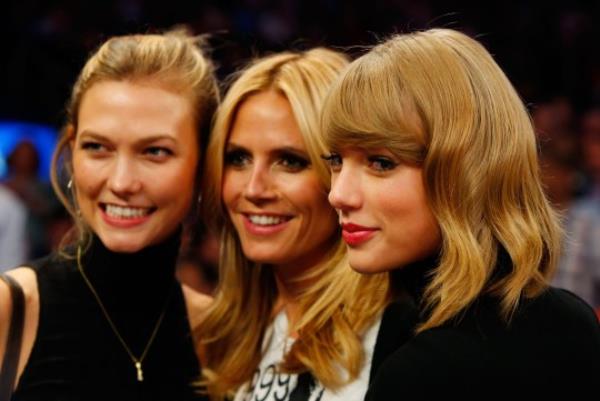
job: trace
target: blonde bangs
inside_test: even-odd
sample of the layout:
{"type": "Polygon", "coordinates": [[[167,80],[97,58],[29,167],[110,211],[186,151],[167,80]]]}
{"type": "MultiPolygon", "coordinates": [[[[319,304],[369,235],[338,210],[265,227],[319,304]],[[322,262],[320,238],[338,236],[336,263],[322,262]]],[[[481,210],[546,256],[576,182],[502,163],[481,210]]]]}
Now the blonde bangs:
{"type": "Polygon", "coordinates": [[[369,53],[356,60],[341,76],[336,82],[329,93],[324,106],[321,123],[326,145],[332,152],[343,147],[353,146],[365,149],[388,149],[403,160],[419,163],[423,161],[426,145],[424,140],[426,136],[422,124],[422,120],[415,104],[397,78],[398,71],[391,72],[395,67],[375,53],[369,53]]]}

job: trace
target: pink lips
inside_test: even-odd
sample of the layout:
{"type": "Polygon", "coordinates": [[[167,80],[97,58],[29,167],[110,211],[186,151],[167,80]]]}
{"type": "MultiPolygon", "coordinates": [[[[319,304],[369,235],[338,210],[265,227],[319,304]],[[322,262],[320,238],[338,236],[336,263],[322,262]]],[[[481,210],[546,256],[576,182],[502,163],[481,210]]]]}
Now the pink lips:
{"type": "Polygon", "coordinates": [[[356,246],[367,241],[372,238],[375,233],[378,229],[374,228],[366,227],[358,225],[351,223],[342,223],[342,236],[344,240],[348,245],[352,246],[356,246]]]}

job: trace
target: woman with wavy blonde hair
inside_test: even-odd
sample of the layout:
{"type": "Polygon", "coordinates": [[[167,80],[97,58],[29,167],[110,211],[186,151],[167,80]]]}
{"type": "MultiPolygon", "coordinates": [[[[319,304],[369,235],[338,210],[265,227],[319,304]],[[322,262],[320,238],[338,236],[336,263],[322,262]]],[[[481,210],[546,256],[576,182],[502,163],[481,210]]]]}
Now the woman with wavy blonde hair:
{"type": "Polygon", "coordinates": [[[591,309],[573,294],[547,286],[557,263],[561,232],[559,223],[542,190],[538,170],[535,135],[527,112],[512,85],[484,47],[464,34],[448,29],[434,29],[423,32],[394,36],[352,63],[333,87],[325,104],[322,121],[325,140],[331,152],[327,157],[332,171],[332,186],[329,199],[340,215],[342,234],[348,245],[348,261],[356,271],[372,273],[395,270],[413,275],[413,297],[421,309],[415,337],[399,348],[383,365],[369,392],[371,400],[430,399],[436,394],[485,398],[484,389],[510,393],[533,385],[536,391],[571,388],[574,392],[593,385],[591,378],[600,374],[600,329],[591,309]]]}
{"type": "Polygon", "coordinates": [[[372,354],[383,310],[389,299],[387,274],[364,277],[349,268],[337,226],[337,215],[327,201],[329,170],[320,157],[326,149],[319,131],[319,115],[328,88],[348,63],[342,54],[321,47],[303,52],[284,52],[256,60],[239,74],[227,93],[217,114],[209,146],[203,193],[208,218],[222,227],[222,240],[220,282],[212,307],[196,333],[201,340],[205,380],[210,394],[217,400],[236,392],[235,400],[314,400],[362,400],[372,368],[372,354]]]}
{"type": "Polygon", "coordinates": [[[210,301],[182,285],[174,277],[183,225],[194,211],[198,192],[201,162],[210,123],[219,98],[213,65],[202,49],[202,40],[179,29],[159,34],[126,35],[109,38],[88,59],[74,85],[68,106],[66,126],[55,152],[52,175],[55,190],[72,215],[76,229],[61,251],[8,272],[0,286],[0,357],[3,361],[0,384],[0,400],[191,400],[206,399],[193,386],[201,370],[190,332],[210,301]]]}

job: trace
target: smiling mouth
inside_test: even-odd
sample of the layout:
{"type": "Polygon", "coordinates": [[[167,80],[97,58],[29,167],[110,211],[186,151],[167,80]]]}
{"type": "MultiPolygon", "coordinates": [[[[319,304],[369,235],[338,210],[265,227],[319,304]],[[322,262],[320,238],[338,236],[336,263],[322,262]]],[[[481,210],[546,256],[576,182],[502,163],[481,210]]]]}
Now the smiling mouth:
{"type": "Polygon", "coordinates": [[[244,214],[251,223],[260,226],[272,226],[281,224],[288,221],[292,218],[288,216],[275,216],[271,215],[251,214],[244,214]]]}
{"type": "Polygon", "coordinates": [[[149,215],[157,209],[153,207],[151,208],[145,208],[126,206],[122,206],[118,205],[101,203],[100,206],[109,217],[121,219],[132,219],[141,218],[149,215]]]}

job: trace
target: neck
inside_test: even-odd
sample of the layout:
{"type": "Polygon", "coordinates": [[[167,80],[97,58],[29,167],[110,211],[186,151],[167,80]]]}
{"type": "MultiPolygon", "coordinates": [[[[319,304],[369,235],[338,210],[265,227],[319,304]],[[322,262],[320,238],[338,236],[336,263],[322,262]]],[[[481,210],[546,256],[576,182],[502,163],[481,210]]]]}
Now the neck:
{"type": "Polygon", "coordinates": [[[303,294],[320,279],[323,265],[329,261],[331,257],[331,251],[324,254],[319,255],[318,259],[310,261],[305,261],[301,264],[278,265],[273,266],[278,293],[278,297],[276,303],[276,310],[284,309],[287,315],[291,327],[301,318],[300,302],[303,294]]]}
{"type": "Polygon", "coordinates": [[[291,327],[301,318],[300,306],[301,293],[308,287],[309,283],[305,280],[298,278],[295,282],[292,278],[287,280],[279,275],[275,273],[275,279],[277,287],[278,293],[275,309],[277,311],[284,309],[291,327]]]}
{"type": "Polygon", "coordinates": [[[175,283],[175,268],[179,245],[180,232],[179,230],[159,244],[148,247],[134,253],[118,253],[106,248],[98,237],[94,236],[88,250],[82,255],[81,266],[109,315],[114,322],[126,342],[137,355],[142,351],[156,323],[157,317],[164,308],[173,290],[175,283]]]}
{"type": "Polygon", "coordinates": [[[161,243],[147,247],[135,253],[122,253],[114,252],[107,248],[98,237],[94,235],[90,246],[82,257],[82,267],[101,298],[107,305],[114,304],[117,309],[152,309],[160,306],[175,282],[175,269],[180,240],[180,231],[176,231],[161,243]]]}

